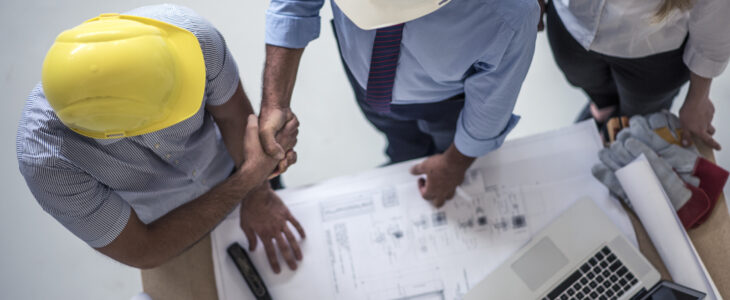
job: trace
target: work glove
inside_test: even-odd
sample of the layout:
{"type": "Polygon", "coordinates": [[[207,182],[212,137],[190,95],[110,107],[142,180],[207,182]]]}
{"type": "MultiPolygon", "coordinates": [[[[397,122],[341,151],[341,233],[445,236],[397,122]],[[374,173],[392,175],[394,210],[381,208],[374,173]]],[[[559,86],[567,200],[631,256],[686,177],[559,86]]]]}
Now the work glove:
{"type": "Polygon", "coordinates": [[[631,133],[631,136],[639,140],[651,148],[654,152],[671,166],[685,182],[695,187],[699,187],[700,179],[692,174],[700,154],[695,147],[685,148],[669,141],[681,142],[681,130],[679,120],[677,117],[667,111],[651,114],[646,117],[640,116],[635,116],[630,119],[628,129],[631,133]]]}
{"type": "Polygon", "coordinates": [[[691,197],[692,193],[689,189],[685,187],[684,183],[669,163],[657,155],[657,153],[648,145],[633,136],[632,132],[628,130],[622,130],[618,135],[616,141],[608,148],[602,149],[599,153],[599,158],[603,164],[596,164],[592,169],[593,175],[600,181],[609,188],[610,191],[625,201],[630,205],[628,198],[622,188],[614,172],[630,163],[640,155],[644,154],[674,207],[678,209],[684,205],[691,197]]]}
{"type": "MultiPolygon", "coordinates": [[[[629,148],[627,141],[629,137],[640,141],[653,151],[664,162],[659,164],[650,162],[655,172],[658,176],[666,170],[666,163],[684,182],[684,188],[688,190],[690,195],[688,199],[681,183],[674,184],[675,180],[674,176],[670,176],[660,179],[665,190],[677,212],[678,216],[685,228],[691,228],[702,224],[708,217],[721,193],[730,173],[708,160],[700,156],[696,146],[686,147],[681,146],[682,136],[682,131],[679,120],[676,116],[666,111],[645,116],[634,116],[628,123],[628,127],[621,131],[617,137],[623,146],[613,146],[607,150],[616,152],[612,148],[629,148]]],[[[611,161],[616,161],[617,155],[605,154],[599,155],[604,163],[594,166],[593,175],[606,185],[613,194],[630,204],[621,186],[613,172],[611,161]]],[[[632,155],[637,152],[626,150],[632,155]]],[[[623,157],[619,150],[619,158],[623,157]]],[[[647,158],[652,155],[647,154],[647,158]]]]}

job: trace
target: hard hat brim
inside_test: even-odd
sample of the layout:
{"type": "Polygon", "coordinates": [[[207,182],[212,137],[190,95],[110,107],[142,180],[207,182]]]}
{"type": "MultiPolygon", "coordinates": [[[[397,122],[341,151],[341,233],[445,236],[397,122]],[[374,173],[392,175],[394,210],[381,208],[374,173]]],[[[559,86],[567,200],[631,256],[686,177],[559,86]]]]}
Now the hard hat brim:
{"type": "Polygon", "coordinates": [[[333,0],[340,9],[355,25],[364,30],[371,30],[404,23],[422,17],[435,11],[442,7],[452,0],[431,0],[409,1],[379,0],[333,0]]]}

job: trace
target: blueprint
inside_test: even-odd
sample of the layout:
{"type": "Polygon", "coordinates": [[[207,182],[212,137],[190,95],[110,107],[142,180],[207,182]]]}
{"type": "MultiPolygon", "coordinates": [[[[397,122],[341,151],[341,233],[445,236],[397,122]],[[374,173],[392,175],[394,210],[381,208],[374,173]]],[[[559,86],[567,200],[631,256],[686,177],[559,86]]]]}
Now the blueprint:
{"type": "MultiPolygon", "coordinates": [[[[270,270],[264,251],[260,247],[250,255],[274,299],[458,299],[540,230],[581,196],[590,196],[632,241],[636,241],[631,223],[616,200],[610,198],[606,189],[590,175],[590,168],[597,160],[597,151],[602,147],[593,123],[584,122],[561,130],[506,142],[502,148],[477,160],[469,170],[457,196],[438,210],[419,196],[416,177],[407,172],[417,161],[407,162],[354,175],[336,178],[312,186],[282,191],[280,195],[306,230],[307,238],[300,241],[304,257],[296,272],[285,268],[278,276],[270,270]]],[[[212,233],[213,258],[219,299],[255,299],[226,253],[226,247],[235,241],[246,247],[247,242],[239,226],[238,213],[236,209],[212,233]]]]}

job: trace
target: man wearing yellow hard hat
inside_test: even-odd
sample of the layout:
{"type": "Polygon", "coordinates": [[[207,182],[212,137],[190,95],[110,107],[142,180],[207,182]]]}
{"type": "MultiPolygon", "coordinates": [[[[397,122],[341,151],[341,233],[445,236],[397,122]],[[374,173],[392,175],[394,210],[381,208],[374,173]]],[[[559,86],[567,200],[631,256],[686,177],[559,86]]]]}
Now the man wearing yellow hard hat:
{"type": "MultiPolygon", "coordinates": [[[[386,135],[388,142],[386,151],[391,163],[427,156],[426,160],[414,167],[411,173],[426,177],[418,180],[421,195],[438,207],[453,196],[456,188],[463,180],[465,171],[475,159],[499,147],[520,118],[512,113],[519,90],[532,60],[540,12],[539,5],[533,0],[332,0],[333,23],[342,61],[359,106],[369,122],[386,135]]],[[[266,15],[266,62],[260,120],[261,142],[268,154],[283,158],[286,150],[275,141],[275,133],[284,126],[300,58],[306,45],[318,37],[320,29],[319,12],[325,0],[272,0],[266,15]]],[[[327,88],[327,83],[322,82],[322,88],[327,88]]]]}
{"type": "Polygon", "coordinates": [[[17,150],[20,169],[36,199],[45,210],[78,237],[102,253],[122,263],[141,268],[155,267],[180,253],[200,239],[240,203],[242,229],[254,244],[257,235],[275,256],[271,241],[276,240],[289,264],[302,257],[293,230],[303,237],[304,233],[300,225],[272,190],[266,178],[283,170],[297,159],[292,149],[296,141],[297,119],[291,114],[275,137],[288,154],[278,160],[264,153],[259,143],[257,119],[239,81],[236,64],[222,37],[212,25],[189,9],[172,5],[160,5],[139,8],[123,14],[103,14],[60,34],[49,51],[43,64],[42,79],[28,98],[18,129],[17,150]],[[290,222],[296,230],[289,229],[290,222]]]}

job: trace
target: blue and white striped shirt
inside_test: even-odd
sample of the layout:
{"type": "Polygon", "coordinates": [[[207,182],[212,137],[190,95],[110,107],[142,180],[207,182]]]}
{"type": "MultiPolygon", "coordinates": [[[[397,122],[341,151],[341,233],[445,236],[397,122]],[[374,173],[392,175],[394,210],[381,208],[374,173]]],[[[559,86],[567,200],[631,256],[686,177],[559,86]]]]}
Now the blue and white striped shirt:
{"type": "Polygon", "coordinates": [[[28,98],[17,132],[17,152],[20,169],[31,191],[44,210],[53,216],[70,231],[93,247],[103,247],[115,239],[126,225],[132,208],[144,223],[149,223],[201,195],[226,178],[233,168],[233,164],[211,115],[204,110],[206,105],[216,106],[227,102],[234,93],[239,83],[237,66],[226,46],[223,38],[213,26],[190,9],[172,5],[158,5],[138,8],[124,14],[156,19],[188,30],[198,38],[205,60],[207,81],[201,111],[188,119],[168,128],[143,135],[115,140],[97,140],[79,135],[61,123],[45,98],[41,84],[37,85],[28,98]]]}
{"type": "MultiPolygon", "coordinates": [[[[539,13],[538,4],[533,0],[454,0],[432,13],[405,23],[393,91],[393,104],[427,103],[445,100],[461,93],[465,93],[465,105],[459,117],[454,142],[457,149],[463,154],[474,157],[481,156],[499,147],[520,118],[512,113],[520,89],[530,65],[534,51],[539,13]]],[[[271,0],[266,17],[266,43],[287,48],[302,48],[319,36],[320,22],[319,12],[325,0],[271,0]]],[[[371,55],[376,30],[362,30],[352,23],[331,0],[336,28],[343,58],[358,83],[363,87],[367,86],[371,55]]]]}

